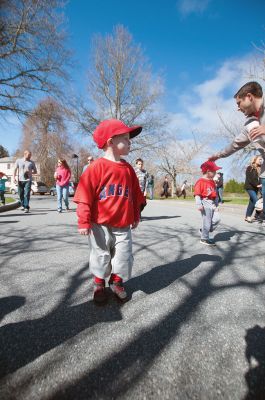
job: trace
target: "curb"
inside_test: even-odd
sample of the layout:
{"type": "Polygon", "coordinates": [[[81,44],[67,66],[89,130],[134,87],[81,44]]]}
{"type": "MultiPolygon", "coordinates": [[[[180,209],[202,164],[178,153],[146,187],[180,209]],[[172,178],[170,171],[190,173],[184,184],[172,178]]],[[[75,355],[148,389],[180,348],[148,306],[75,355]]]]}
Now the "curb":
{"type": "Polygon", "coordinates": [[[21,204],[20,201],[16,201],[12,203],[6,205],[0,206],[0,213],[3,212],[13,210],[19,207],[20,207],[21,204]]]}

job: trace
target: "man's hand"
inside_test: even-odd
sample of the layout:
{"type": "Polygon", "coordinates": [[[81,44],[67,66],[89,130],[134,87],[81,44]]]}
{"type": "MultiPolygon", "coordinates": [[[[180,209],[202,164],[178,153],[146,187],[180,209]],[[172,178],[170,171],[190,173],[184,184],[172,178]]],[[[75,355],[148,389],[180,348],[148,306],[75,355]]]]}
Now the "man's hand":
{"type": "Polygon", "coordinates": [[[82,228],[78,229],[79,234],[82,235],[89,235],[90,233],[90,229],[88,228],[82,228]]]}
{"type": "Polygon", "coordinates": [[[131,227],[132,229],[136,229],[139,224],[139,221],[135,222],[131,225],[131,227]]]}
{"type": "Polygon", "coordinates": [[[212,156],[211,156],[207,159],[210,161],[215,161],[220,157],[218,157],[214,155],[212,156]]]}
{"type": "Polygon", "coordinates": [[[259,136],[265,135],[265,125],[259,125],[261,126],[252,129],[249,134],[251,139],[252,140],[256,140],[254,139],[261,137],[259,136]]]}
{"type": "Polygon", "coordinates": [[[17,179],[18,178],[14,177],[14,183],[17,184],[18,182],[17,183],[17,179]]]}
{"type": "Polygon", "coordinates": [[[204,207],[202,205],[197,207],[198,211],[203,211],[204,209],[204,207]]]}

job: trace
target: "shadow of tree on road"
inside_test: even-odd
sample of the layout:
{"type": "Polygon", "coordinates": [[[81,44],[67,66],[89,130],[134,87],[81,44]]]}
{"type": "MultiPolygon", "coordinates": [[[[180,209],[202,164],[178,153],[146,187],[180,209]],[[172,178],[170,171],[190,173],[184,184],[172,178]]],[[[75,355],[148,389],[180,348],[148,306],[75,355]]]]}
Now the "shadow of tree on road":
{"type": "Polygon", "coordinates": [[[4,316],[19,308],[25,304],[25,297],[23,296],[10,296],[6,297],[0,298],[0,322],[4,317],[4,316]]]}
{"type": "Polygon", "coordinates": [[[261,327],[257,325],[252,328],[248,329],[245,337],[246,343],[246,350],[245,354],[249,365],[249,369],[246,374],[245,377],[248,387],[248,392],[244,400],[265,400],[265,327],[261,327]]]}
{"type": "MultiPolygon", "coordinates": [[[[141,237],[136,238],[137,253],[144,252],[149,245],[151,253],[163,240],[168,247],[175,241],[178,257],[175,261],[159,265],[139,276],[132,279],[127,284],[130,292],[141,290],[148,294],[161,290],[182,277],[186,276],[203,262],[212,262],[204,271],[200,271],[197,281],[189,284],[189,293],[159,320],[150,326],[145,326],[123,346],[104,359],[99,359],[97,366],[84,373],[78,378],[71,381],[61,382],[55,392],[50,395],[49,399],[104,399],[117,398],[126,394],[142,377],[160,354],[170,343],[173,339],[177,338],[183,325],[190,320],[205,301],[220,291],[249,286],[254,289],[264,285],[265,280],[248,280],[237,277],[237,281],[230,286],[230,283],[217,286],[214,282],[216,277],[224,267],[232,266],[234,260],[238,257],[241,265],[249,259],[245,254],[244,249],[253,242],[254,232],[237,232],[236,239],[227,243],[228,249],[219,248],[219,255],[205,254],[197,254],[191,257],[181,260],[182,255],[187,251],[185,237],[198,237],[196,230],[190,227],[181,228],[167,227],[158,231],[151,226],[144,233],[148,239],[147,244],[141,242],[141,237]],[[240,240],[244,234],[244,240],[240,240]]],[[[60,304],[42,318],[9,324],[0,328],[0,348],[1,360],[0,375],[4,376],[31,362],[46,352],[56,347],[86,329],[100,322],[118,321],[123,318],[118,304],[110,304],[105,308],[95,308],[91,301],[72,306],[70,304],[71,298],[77,290],[85,281],[83,274],[87,269],[87,265],[72,276],[70,284],[60,304]]],[[[264,255],[258,248],[251,256],[264,255]]],[[[16,389],[17,394],[23,385],[23,379],[16,389]]],[[[14,252],[18,251],[17,247],[12,247],[14,252]]],[[[27,244],[21,242],[22,249],[27,244]]],[[[47,363],[47,372],[50,367],[47,363]]]]}

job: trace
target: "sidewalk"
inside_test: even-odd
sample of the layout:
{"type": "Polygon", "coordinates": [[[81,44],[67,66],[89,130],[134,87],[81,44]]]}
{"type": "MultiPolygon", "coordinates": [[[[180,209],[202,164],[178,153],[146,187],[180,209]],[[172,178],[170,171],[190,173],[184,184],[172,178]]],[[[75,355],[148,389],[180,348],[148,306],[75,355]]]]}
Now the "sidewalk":
{"type": "Polygon", "coordinates": [[[20,205],[20,201],[17,200],[17,201],[3,205],[0,206],[0,213],[13,210],[19,207],[20,205]]]}

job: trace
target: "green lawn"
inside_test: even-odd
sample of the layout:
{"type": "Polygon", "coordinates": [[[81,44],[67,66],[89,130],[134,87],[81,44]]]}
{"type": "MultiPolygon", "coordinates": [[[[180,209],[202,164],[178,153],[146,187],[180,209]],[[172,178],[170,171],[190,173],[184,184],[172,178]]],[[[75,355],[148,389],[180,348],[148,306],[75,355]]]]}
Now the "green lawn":
{"type": "Polygon", "coordinates": [[[16,199],[5,196],[5,200],[6,204],[12,203],[12,202],[16,201],[16,199]]]}
{"type": "MultiPolygon", "coordinates": [[[[229,194],[231,193],[229,193],[224,195],[224,203],[233,205],[231,204],[247,205],[249,201],[249,198],[244,193],[240,193],[236,194],[236,193],[229,194]]],[[[185,200],[184,199],[183,197],[178,198],[176,197],[169,197],[167,200],[175,200],[190,201],[194,201],[194,197],[192,196],[187,196],[185,200]]],[[[157,196],[155,196],[155,199],[159,200],[161,198],[157,196]]],[[[164,200],[166,200],[166,199],[164,197],[164,200]]]]}

